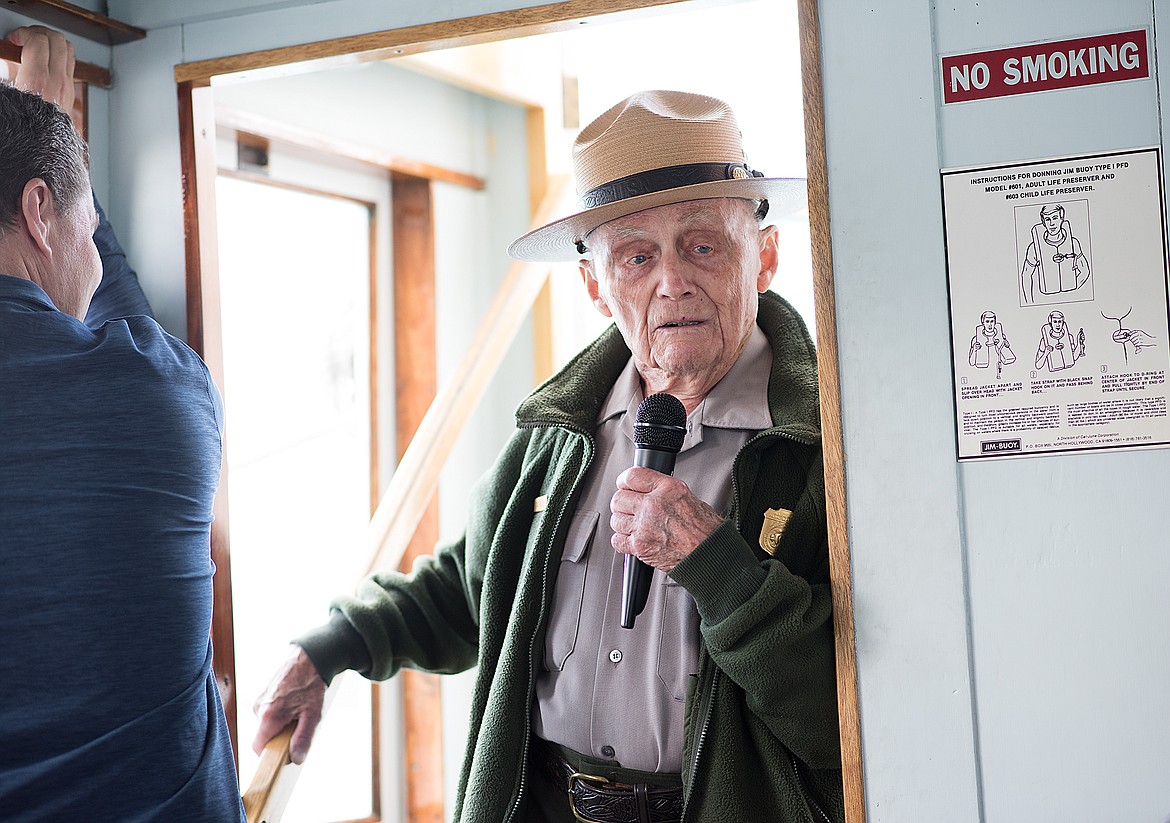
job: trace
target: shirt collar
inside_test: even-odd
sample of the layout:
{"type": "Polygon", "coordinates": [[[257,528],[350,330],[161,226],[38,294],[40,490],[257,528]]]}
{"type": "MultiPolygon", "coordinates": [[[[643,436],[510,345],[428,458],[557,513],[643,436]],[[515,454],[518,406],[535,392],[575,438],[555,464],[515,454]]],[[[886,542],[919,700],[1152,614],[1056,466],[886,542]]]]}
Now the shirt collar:
{"type": "MultiPolygon", "coordinates": [[[[701,403],[687,418],[687,429],[682,451],[702,442],[702,427],[758,431],[771,427],[772,423],[767,393],[772,361],[772,352],[767,337],[758,326],[754,326],[744,349],[730,370],[711,390],[701,403]]],[[[620,415],[624,415],[619,427],[632,443],[637,410],[644,398],[641,380],[631,356],[603,404],[597,420],[598,425],[620,415]]]]}
{"type": "Polygon", "coordinates": [[[55,311],[58,309],[39,285],[29,280],[9,275],[0,274],[0,300],[9,300],[21,302],[42,309],[55,311]]]}

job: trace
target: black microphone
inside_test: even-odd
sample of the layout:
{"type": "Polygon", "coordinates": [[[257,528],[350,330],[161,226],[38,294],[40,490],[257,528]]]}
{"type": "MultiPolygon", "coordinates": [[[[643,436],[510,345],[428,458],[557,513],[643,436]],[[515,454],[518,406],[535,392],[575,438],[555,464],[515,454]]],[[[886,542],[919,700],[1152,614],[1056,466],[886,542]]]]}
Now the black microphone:
{"type": "MultiPolygon", "coordinates": [[[[686,430],[686,412],[681,402],[671,394],[659,393],[645,398],[638,408],[634,426],[635,466],[645,467],[669,475],[673,474],[677,454],[682,446],[686,430]]],[[[632,555],[626,555],[624,560],[620,626],[627,629],[633,628],[636,616],[642,612],[647,601],[653,570],[647,563],[632,555]]]]}

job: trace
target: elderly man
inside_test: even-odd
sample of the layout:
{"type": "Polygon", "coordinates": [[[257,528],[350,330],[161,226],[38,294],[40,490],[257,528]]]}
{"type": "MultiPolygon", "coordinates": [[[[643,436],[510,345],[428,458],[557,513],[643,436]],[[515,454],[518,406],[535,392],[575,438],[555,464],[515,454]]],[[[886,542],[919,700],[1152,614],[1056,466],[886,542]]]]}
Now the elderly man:
{"type": "Polygon", "coordinates": [[[66,40],[43,29],[20,29],[9,38],[24,46],[15,86],[0,83],[0,428],[0,544],[0,632],[6,643],[0,671],[0,818],[25,823],[71,820],[132,821],[241,821],[243,816],[227,729],[210,663],[211,567],[208,549],[212,497],[219,479],[221,410],[208,371],[193,352],[141,313],[92,328],[83,323],[106,262],[112,275],[100,314],[117,317],[146,305],[108,225],[100,222],[90,189],[86,148],[66,113],[27,87],[66,103],[73,84],[66,40]]]}
{"type": "Polygon", "coordinates": [[[585,129],[575,144],[575,174],[584,210],[523,236],[509,250],[519,259],[576,259],[593,305],[615,325],[519,406],[517,432],[475,494],[465,537],[418,562],[410,575],[375,575],[355,597],[337,600],[327,625],[301,639],[261,700],[259,744],[294,720],[293,758],[302,759],[318,719],[325,682],[346,667],[383,679],[405,665],[441,672],[479,666],[456,818],[465,821],[830,821],[843,819],[815,356],[805,326],[787,302],[766,291],[777,270],[777,230],[760,224],[765,211],[799,204],[799,184],[764,177],[746,166],[734,115],[721,100],[677,92],[645,92],[618,104],[585,129]],[[663,392],[676,396],[687,412],[685,438],[672,476],[632,465],[634,416],[644,397],[663,392]],[[654,568],[647,605],[631,630],[619,625],[624,556],[630,554],[654,568]]]}

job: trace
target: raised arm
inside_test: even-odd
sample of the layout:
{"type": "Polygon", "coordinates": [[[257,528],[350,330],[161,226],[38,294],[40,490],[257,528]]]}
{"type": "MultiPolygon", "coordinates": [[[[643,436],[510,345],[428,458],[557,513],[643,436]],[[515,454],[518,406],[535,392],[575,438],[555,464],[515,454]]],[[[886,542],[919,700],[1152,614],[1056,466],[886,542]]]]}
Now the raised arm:
{"type": "Polygon", "coordinates": [[[148,301],[141,287],[136,273],[130,265],[111,225],[95,196],[95,205],[99,218],[99,226],[93,237],[101,258],[103,267],[103,278],[91,302],[84,322],[91,328],[96,328],[108,320],[135,315],[154,316],[148,301]]]}
{"type": "MultiPolygon", "coordinates": [[[[73,115],[75,100],[74,72],[75,60],[73,46],[62,33],[42,26],[29,26],[15,29],[6,36],[7,40],[21,47],[21,62],[17,65],[13,83],[19,88],[36,93],[73,115]]],[[[89,327],[96,328],[109,319],[137,315],[153,316],[150,306],[111,226],[95,197],[95,205],[100,222],[94,238],[103,266],[103,278],[91,302],[85,321],[89,327]]]]}

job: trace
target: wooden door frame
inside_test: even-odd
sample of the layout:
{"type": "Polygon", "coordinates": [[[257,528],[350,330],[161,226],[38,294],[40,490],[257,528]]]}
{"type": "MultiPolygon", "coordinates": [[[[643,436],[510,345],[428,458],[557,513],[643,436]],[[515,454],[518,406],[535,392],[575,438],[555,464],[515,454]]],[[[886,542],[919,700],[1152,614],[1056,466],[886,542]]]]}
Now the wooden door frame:
{"type": "MultiPolygon", "coordinates": [[[[200,94],[213,77],[245,71],[256,73],[310,70],[570,29],[590,18],[602,16],[612,19],[682,4],[688,0],[568,0],[535,7],[487,14],[181,64],[174,69],[180,97],[180,144],[182,159],[188,283],[188,325],[192,343],[201,354],[207,339],[204,327],[204,288],[215,253],[200,208],[200,193],[209,182],[198,160],[200,153],[200,94]]],[[[852,597],[852,576],[848,540],[835,307],[825,139],[818,0],[797,0],[799,18],[816,325],[829,540],[846,813],[847,823],[864,823],[865,814],[852,597]]]]}
{"type": "MultiPolygon", "coordinates": [[[[373,515],[380,499],[379,430],[379,402],[377,381],[378,335],[379,318],[377,308],[379,281],[379,259],[378,223],[387,216],[379,212],[380,205],[373,200],[307,184],[271,178],[264,174],[217,167],[216,176],[302,194],[344,202],[364,208],[367,212],[368,271],[366,276],[368,308],[368,433],[369,513],[373,515]]],[[[343,820],[336,823],[379,823],[382,819],[381,749],[381,692],[379,682],[369,682],[371,746],[370,755],[370,813],[363,817],[343,820]]],[[[218,556],[230,556],[230,542],[226,527],[222,529],[213,526],[213,545],[218,556]]],[[[216,524],[221,513],[226,522],[228,511],[226,500],[227,474],[225,469],[216,502],[216,524]]],[[[234,632],[234,604],[229,602],[227,609],[217,610],[222,624],[218,630],[234,632]]],[[[228,719],[238,769],[237,718],[233,713],[228,719]]],[[[224,670],[234,671],[234,643],[231,658],[220,663],[224,670]]],[[[250,133],[247,137],[268,144],[267,139],[250,133]]],[[[224,582],[230,595],[230,579],[224,582]]],[[[329,152],[321,151],[322,157],[330,157],[329,152]]],[[[236,132],[237,141],[245,133],[236,132]]],[[[226,447],[223,466],[226,470],[226,447]]]]}
{"type": "MultiPolygon", "coordinates": [[[[179,83],[180,133],[194,138],[181,144],[186,244],[188,343],[200,355],[221,384],[224,371],[218,262],[218,240],[214,201],[215,180],[225,171],[219,169],[215,158],[216,122],[209,84],[179,83]],[[193,182],[198,179],[210,187],[197,189],[193,182]]],[[[213,504],[211,555],[214,564],[212,638],[214,672],[228,724],[237,773],[239,769],[237,718],[238,704],[235,671],[234,624],[230,558],[227,455],[226,447],[221,455],[220,482],[213,504]]],[[[237,171],[227,175],[271,186],[355,203],[370,210],[368,231],[369,253],[368,291],[369,299],[369,480],[371,517],[380,499],[378,447],[377,328],[378,249],[376,204],[356,197],[237,171]]],[[[344,823],[377,823],[382,817],[380,716],[381,708],[379,684],[373,682],[371,693],[371,815],[344,823]]],[[[314,147],[323,156],[345,157],[322,146],[314,147]]]]}
{"type": "MultiPolygon", "coordinates": [[[[405,453],[438,390],[434,204],[432,179],[391,171],[395,368],[396,447],[398,456],[405,453]]],[[[399,675],[402,679],[404,739],[404,769],[414,778],[405,782],[406,803],[411,823],[442,823],[444,817],[440,675],[405,669],[399,675]]],[[[417,557],[432,553],[439,539],[438,493],[433,494],[398,569],[408,573],[417,557]]]]}

